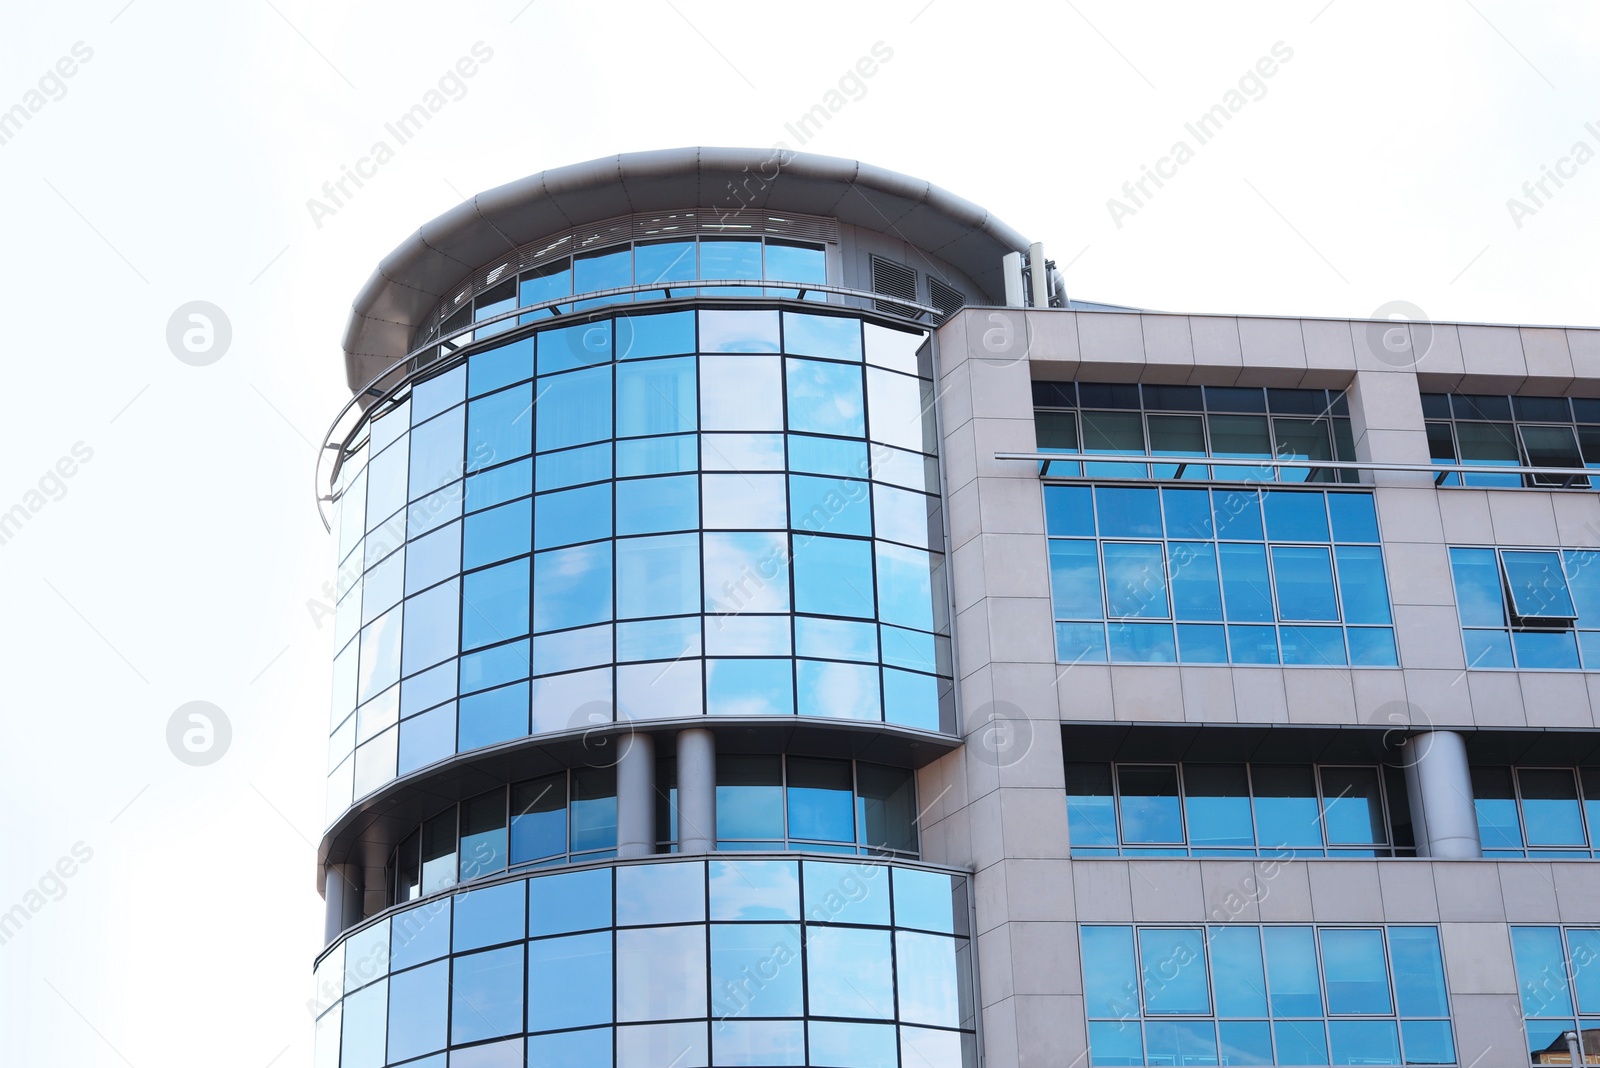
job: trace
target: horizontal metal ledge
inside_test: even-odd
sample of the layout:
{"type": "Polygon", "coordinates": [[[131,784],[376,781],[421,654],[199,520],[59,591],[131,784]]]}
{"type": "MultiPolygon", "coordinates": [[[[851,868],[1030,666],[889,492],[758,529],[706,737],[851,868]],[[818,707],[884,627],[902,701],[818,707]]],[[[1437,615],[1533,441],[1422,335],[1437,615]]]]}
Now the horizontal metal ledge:
{"type": "MultiPolygon", "coordinates": [[[[1058,479],[1090,479],[1104,476],[1097,476],[1050,473],[1050,464],[1058,463],[1130,464],[1176,466],[1181,470],[1187,466],[1239,468],[1259,471],[1265,469],[1374,471],[1420,473],[1434,475],[1436,485],[1451,474],[1498,474],[1565,478],[1569,484],[1579,478],[1600,477],[1600,469],[1520,466],[1484,466],[1461,464],[1427,464],[1297,459],[1259,459],[1067,453],[1037,453],[997,452],[994,459],[1036,462],[1040,465],[1040,477],[1058,479]]],[[[1534,489],[1589,488],[1584,486],[1552,484],[1534,489]]],[[[1259,481],[1252,479],[1239,479],[1244,482],[1259,481]]]]}

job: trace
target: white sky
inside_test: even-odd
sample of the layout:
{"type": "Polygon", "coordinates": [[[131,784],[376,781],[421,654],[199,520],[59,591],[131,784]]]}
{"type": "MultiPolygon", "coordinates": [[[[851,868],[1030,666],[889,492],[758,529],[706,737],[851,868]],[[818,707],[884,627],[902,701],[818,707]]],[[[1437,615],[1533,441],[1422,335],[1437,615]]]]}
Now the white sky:
{"type": "Polygon", "coordinates": [[[94,854],[0,951],[0,1061],[8,1065],[298,1067],[311,1063],[310,964],[323,928],[312,844],[321,831],[331,627],[317,628],[306,605],[332,575],[331,550],[312,507],[313,446],[345,397],[339,344],[351,300],[378,260],[417,226],[476,192],[536,171],[618,152],[694,144],[768,146],[817,101],[880,40],[894,55],[805,149],[861,159],[934,181],[1048,245],[1075,296],[1167,310],[1358,316],[1403,299],[1437,319],[1600,325],[1594,256],[1600,221],[1600,159],[1585,164],[1516,228],[1505,202],[1583,141],[1600,151],[1600,9],[1588,2],[1301,0],[1228,4],[883,0],[781,5],[684,0],[314,4],[310,0],[10,2],[0,36],[0,111],[18,103],[81,40],[94,54],[0,151],[4,291],[11,294],[0,513],[19,503],[80,440],[94,454],[0,551],[4,676],[0,771],[0,913],[17,903],[80,841],[94,854]],[[494,55],[451,103],[319,230],[305,207],[480,40],[494,55]],[[1105,202],[1156,161],[1278,41],[1294,52],[1254,99],[1119,230],[1105,202]],[[232,747],[210,767],[185,766],[166,747],[166,723],[180,704],[213,701],[232,721],[232,747]],[[165,344],[168,317],[192,299],[218,304],[232,321],[232,347],[210,367],[182,364],[165,344]]]}

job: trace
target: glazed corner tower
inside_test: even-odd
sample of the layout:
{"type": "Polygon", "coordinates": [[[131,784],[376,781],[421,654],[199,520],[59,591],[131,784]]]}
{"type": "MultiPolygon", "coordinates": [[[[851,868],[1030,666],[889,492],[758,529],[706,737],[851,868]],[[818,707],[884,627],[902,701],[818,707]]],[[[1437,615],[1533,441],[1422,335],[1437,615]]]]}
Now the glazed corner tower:
{"type": "Polygon", "coordinates": [[[321,480],[338,549],[338,604],[327,813],[317,876],[326,900],[326,948],[316,961],[317,1066],[330,1066],[675,1065],[975,1066],[979,1057],[972,878],[920,834],[930,811],[949,804],[917,771],[959,749],[933,330],[961,305],[1002,303],[1002,260],[1027,242],[980,209],[926,183],[847,160],[749,150],[687,149],[623,155],[545,172],[478,195],[422,227],[388,256],[356,299],[343,349],[353,399],[333,425],[321,480]]]}

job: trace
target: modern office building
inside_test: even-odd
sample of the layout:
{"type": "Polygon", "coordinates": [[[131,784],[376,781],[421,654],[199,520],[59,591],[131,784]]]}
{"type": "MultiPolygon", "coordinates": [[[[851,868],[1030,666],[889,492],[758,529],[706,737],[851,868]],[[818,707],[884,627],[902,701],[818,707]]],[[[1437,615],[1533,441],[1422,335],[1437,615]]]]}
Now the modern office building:
{"type": "Polygon", "coordinates": [[[402,242],[358,295],[343,347],[353,400],[332,426],[320,491],[331,502],[340,576],[326,831],[318,858],[328,946],[315,964],[318,1068],[690,1068],[713,1065],[945,1068],[1100,1065],[1557,1065],[1600,1060],[1600,505],[1586,469],[1600,465],[1600,329],[1151,313],[1071,300],[1039,248],[977,207],[924,182],[846,160],[749,150],[687,149],[618,156],[543,173],[476,196],[402,242]]]}

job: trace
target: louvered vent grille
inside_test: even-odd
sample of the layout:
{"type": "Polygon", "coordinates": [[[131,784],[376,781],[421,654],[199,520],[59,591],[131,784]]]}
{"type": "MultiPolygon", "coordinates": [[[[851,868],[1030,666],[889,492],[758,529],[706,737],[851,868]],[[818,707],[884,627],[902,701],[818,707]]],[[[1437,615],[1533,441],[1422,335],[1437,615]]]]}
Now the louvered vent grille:
{"type": "MultiPolygon", "coordinates": [[[[871,260],[872,287],[874,292],[915,303],[917,295],[915,271],[910,267],[874,256],[871,260]]],[[[876,310],[910,317],[915,314],[915,310],[891,301],[875,301],[876,310]]]]}
{"type": "Polygon", "coordinates": [[[930,303],[939,310],[940,314],[935,317],[936,325],[943,325],[953,314],[967,303],[966,295],[930,275],[929,279],[930,303]]]}

